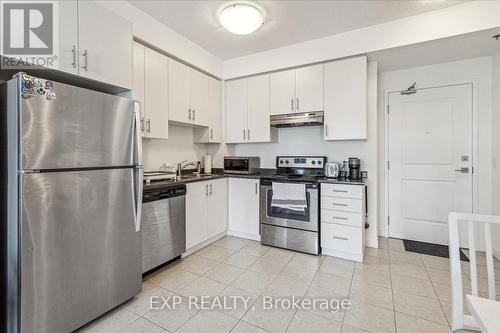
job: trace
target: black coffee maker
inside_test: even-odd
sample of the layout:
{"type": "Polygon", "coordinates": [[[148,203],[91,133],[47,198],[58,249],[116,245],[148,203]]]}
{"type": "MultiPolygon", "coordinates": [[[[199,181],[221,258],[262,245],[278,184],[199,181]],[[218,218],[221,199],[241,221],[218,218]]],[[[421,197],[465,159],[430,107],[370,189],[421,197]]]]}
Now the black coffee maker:
{"type": "Polygon", "coordinates": [[[360,169],[361,165],[360,158],[350,157],[348,161],[349,167],[349,178],[352,180],[360,180],[361,178],[361,171],[360,169]]]}

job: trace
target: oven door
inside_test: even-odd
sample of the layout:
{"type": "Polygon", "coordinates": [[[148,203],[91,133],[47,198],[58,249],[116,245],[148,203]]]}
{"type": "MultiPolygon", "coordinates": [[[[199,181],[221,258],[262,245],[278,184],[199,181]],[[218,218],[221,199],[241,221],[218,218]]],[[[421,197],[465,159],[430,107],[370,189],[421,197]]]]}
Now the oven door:
{"type": "Polygon", "coordinates": [[[306,184],[306,190],[307,208],[302,212],[271,206],[272,197],[273,193],[272,188],[272,184],[267,182],[262,182],[260,190],[260,223],[265,224],[292,228],[311,231],[318,231],[318,184],[306,184]]]}

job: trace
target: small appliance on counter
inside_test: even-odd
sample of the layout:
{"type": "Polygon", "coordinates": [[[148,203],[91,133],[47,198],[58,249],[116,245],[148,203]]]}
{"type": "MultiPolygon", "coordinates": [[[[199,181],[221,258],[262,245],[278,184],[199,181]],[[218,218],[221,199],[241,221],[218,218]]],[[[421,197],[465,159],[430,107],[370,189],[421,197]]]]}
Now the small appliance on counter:
{"type": "Polygon", "coordinates": [[[341,164],[338,162],[329,162],[325,164],[325,176],[329,178],[338,178],[340,174],[341,164]]]}
{"type": "Polygon", "coordinates": [[[360,158],[350,157],[348,162],[349,168],[349,179],[352,180],[357,180],[361,179],[361,170],[360,172],[361,163],[360,158]]]}
{"type": "Polygon", "coordinates": [[[254,174],[259,173],[260,169],[260,157],[246,157],[228,156],[224,156],[224,173],[229,174],[254,174]]]}

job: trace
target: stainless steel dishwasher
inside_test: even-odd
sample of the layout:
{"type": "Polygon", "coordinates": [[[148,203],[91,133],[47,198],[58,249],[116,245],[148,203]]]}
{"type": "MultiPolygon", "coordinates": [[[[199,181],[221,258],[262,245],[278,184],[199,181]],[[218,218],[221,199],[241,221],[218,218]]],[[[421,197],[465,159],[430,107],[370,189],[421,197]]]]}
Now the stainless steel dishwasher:
{"type": "Polygon", "coordinates": [[[147,272],[181,255],[186,249],[185,199],[186,187],[184,184],[178,184],[158,189],[144,190],[143,195],[142,220],[142,273],[147,272]]]}

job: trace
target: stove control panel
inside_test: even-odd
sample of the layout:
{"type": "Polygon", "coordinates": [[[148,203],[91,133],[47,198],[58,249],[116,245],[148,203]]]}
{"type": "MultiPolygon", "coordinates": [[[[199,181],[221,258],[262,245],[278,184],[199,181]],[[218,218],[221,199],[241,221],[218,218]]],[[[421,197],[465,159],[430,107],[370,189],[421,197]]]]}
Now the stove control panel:
{"type": "Polygon", "coordinates": [[[326,157],[322,156],[311,156],[307,157],[293,156],[277,156],[277,168],[309,168],[322,169],[326,161],[326,157]]]}

